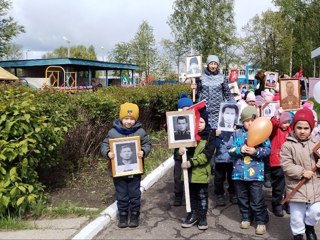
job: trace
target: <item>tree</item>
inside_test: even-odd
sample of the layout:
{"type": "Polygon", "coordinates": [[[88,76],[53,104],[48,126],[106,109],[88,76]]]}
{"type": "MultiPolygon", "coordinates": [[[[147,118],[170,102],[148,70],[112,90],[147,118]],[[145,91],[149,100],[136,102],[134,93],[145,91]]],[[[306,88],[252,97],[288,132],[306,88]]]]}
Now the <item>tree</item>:
{"type": "Polygon", "coordinates": [[[285,22],[290,29],[290,35],[293,39],[292,52],[292,74],[298,71],[302,64],[304,68],[304,75],[309,76],[313,76],[313,65],[312,60],[310,56],[311,51],[320,46],[320,14],[319,16],[320,8],[320,1],[302,0],[274,0],[275,5],[279,7],[279,11],[282,15],[285,22]]]}
{"type": "Polygon", "coordinates": [[[117,44],[116,44],[114,49],[112,51],[110,58],[111,61],[119,63],[131,63],[133,62],[133,58],[132,47],[131,43],[122,42],[117,44]]]}
{"type": "Polygon", "coordinates": [[[188,51],[189,53],[190,48],[179,43],[178,41],[174,42],[170,40],[166,39],[162,39],[160,44],[161,44],[165,51],[171,61],[175,63],[177,67],[177,72],[180,73],[180,63],[183,62],[184,62],[184,58],[182,58],[188,51]]]}
{"type": "Polygon", "coordinates": [[[247,36],[243,40],[243,50],[245,59],[254,66],[267,70],[274,71],[278,71],[282,73],[289,73],[290,50],[292,46],[292,39],[290,35],[290,30],[282,19],[282,14],[276,12],[269,11],[263,12],[261,16],[257,15],[252,18],[243,28],[247,36]]]}
{"type": "Polygon", "coordinates": [[[2,60],[14,60],[23,59],[23,53],[22,46],[17,44],[9,44],[5,47],[5,51],[4,49],[5,54],[2,58],[2,60]]]}
{"type": "Polygon", "coordinates": [[[233,15],[233,1],[227,0],[176,0],[173,7],[174,11],[170,17],[168,22],[171,28],[176,40],[180,45],[188,46],[197,52],[206,56],[210,54],[222,55],[225,49],[233,44],[233,40],[235,37],[235,27],[233,15]]]}
{"type": "Polygon", "coordinates": [[[149,25],[147,21],[143,21],[138,30],[131,44],[133,59],[134,63],[140,66],[140,70],[139,71],[140,73],[145,72],[147,76],[150,74],[150,69],[155,63],[157,51],[155,45],[155,39],[153,33],[153,28],[149,25]]]}
{"type": "Polygon", "coordinates": [[[11,43],[11,40],[19,34],[25,32],[25,31],[24,27],[15,22],[13,18],[9,16],[10,17],[5,16],[7,15],[7,11],[11,8],[11,1],[9,0],[0,0],[0,58],[3,58],[7,53],[8,55],[8,51],[12,50],[13,47],[14,46],[10,47],[11,43]]]}
{"type": "MultiPolygon", "coordinates": [[[[81,45],[77,45],[79,46],[74,46],[70,48],[70,57],[73,58],[77,58],[91,60],[96,60],[96,53],[94,48],[91,44],[88,49],[85,46],[81,45]]],[[[67,58],[68,56],[68,48],[66,47],[62,47],[61,45],[61,47],[54,49],[55,50],[51,53],[48,53],[42,56],[42,58],[67,58]]]]}

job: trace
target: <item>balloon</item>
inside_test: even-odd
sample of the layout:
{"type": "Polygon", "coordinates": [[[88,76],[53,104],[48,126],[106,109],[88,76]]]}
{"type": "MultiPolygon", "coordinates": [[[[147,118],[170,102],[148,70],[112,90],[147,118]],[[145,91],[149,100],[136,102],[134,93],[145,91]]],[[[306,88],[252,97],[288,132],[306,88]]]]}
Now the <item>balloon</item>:
{"type": "Polygon", "coordinates": [[[254,120],[248,130],[248,135],[247,144],[249,147],[253,147],[258,145],[262,143],[267,139],[268,139],[271,134],[272,130],[272,124],[269,118],[265,117],[259,117],[254,120]]]}
{"type": "Polygon", "coordinates": [[[320,103],[320,82],[317,82],[314,86],[313,91],[313,95],[314,99],[318,102],[316,103],[320,103]]]}

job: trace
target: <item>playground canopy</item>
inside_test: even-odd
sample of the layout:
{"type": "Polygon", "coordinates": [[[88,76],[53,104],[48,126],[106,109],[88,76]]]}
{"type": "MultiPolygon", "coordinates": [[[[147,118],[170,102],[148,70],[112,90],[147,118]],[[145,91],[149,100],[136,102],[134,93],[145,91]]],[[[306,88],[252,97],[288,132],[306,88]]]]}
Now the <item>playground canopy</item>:
{"type": "Polygon", "coordinates": [[[12,81],[16,81],[20,79],[19,78],[7,71],[1,67],[0,68],[0,80],[12,81]]]}

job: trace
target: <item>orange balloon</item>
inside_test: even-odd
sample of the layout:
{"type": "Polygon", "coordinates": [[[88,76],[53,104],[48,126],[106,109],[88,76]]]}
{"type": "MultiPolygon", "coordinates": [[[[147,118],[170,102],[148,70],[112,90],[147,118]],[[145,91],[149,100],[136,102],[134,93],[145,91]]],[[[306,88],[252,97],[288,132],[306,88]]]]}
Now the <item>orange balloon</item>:
{"type": "Polygon", "coordinates": [[[268,139],[271,134],[272,130],[272,124],[269,118],[265,117],[259,117],[254,120],[248,130],[248,135],[247,144],[249,147],[253,147],[258,145],[262,143],[267,139],[268,139]]]}

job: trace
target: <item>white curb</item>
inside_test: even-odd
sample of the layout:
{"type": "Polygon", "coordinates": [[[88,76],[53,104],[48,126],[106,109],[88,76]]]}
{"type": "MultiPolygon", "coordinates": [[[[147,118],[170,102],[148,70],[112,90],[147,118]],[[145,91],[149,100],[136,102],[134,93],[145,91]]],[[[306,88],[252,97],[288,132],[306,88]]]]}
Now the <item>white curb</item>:
{"type": "MultiPolygon", "coordinates": [[[[100,213],[100,216],[95,219],[86,226],[76,235],[71,240],[90,240],[94,238],[101,230],[109,224],[111,220],[115,219],[117,215],[117,207],[116,201],[100,213]]],[[[174,161],[173,156],[164,162],[158,167],[149,174],[141,181],[141,186],[140,188],[142,195],[145,190],[146,191],[164,175],[165,175],[170,168],[174,166],[174,161]]]]}

